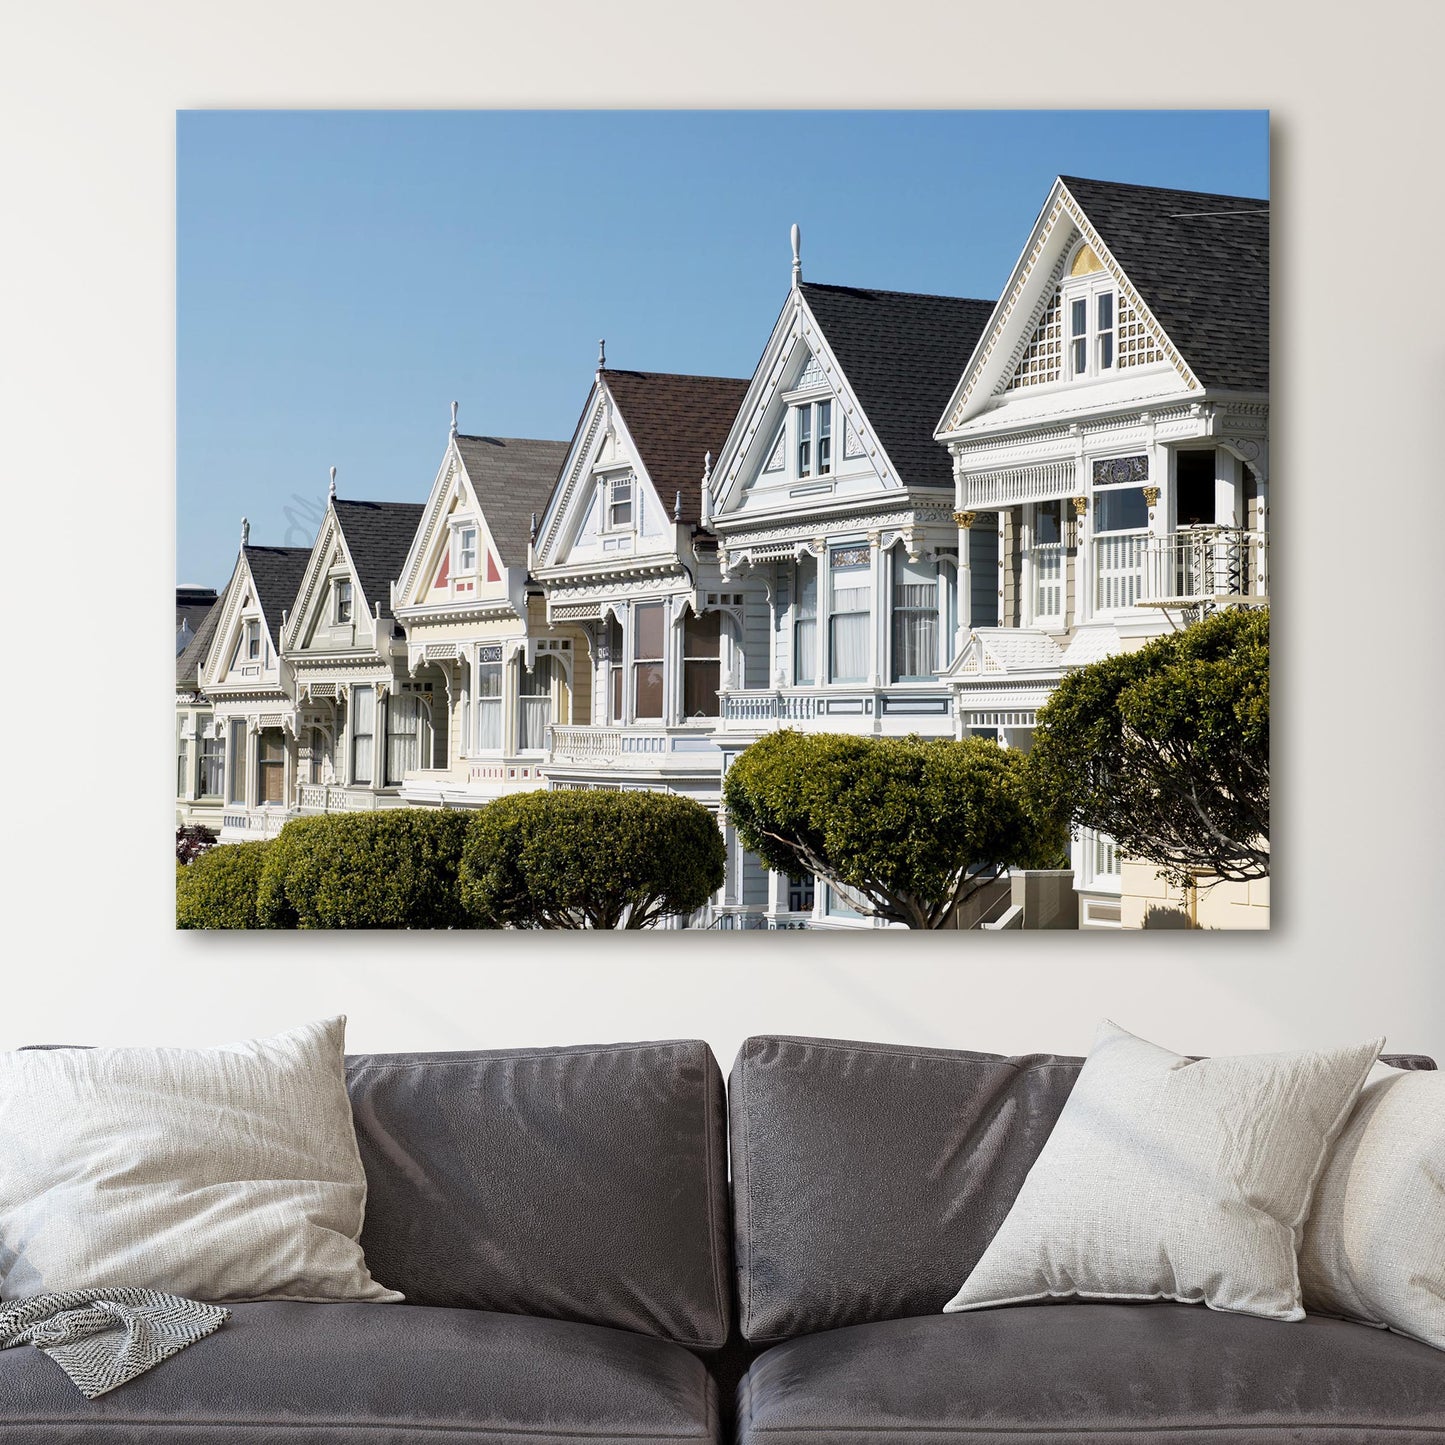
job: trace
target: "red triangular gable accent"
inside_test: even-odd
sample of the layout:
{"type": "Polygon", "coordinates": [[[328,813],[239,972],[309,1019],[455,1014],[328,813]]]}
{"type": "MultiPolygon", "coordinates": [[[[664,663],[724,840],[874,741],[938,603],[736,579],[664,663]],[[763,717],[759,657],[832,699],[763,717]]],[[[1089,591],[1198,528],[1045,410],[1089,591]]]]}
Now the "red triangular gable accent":
{"type": "Polygon", "coordinates": [[[449,552],[444,551],[440,568],[432,585],[433,589],[442,587],[446,584],[449,574],[449,552]]]}
{"type": "Polygon", "coordinates": [[[496,582],[500,581],[500,575],[495,561],[489,549],[487,555],[487,559],[486,580],[490,582],[496,582]]]}

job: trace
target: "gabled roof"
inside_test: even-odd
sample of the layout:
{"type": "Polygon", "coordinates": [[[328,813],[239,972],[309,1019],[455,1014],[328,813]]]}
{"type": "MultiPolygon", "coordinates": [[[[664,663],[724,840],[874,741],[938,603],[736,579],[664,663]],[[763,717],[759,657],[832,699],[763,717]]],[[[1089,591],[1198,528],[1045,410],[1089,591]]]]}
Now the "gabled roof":
{"type": "Polygon", "coordinates": [[[503,566],[526,567],[532,514],[543,512],[571,444],[561,441],[475,436],[458,433],[454,440],[503,566]]]}
{"type": "Polygon", "coordinates": [[[905,484],[952,487],[951,461],[946,451],[934,441],[934,428],[994,308],[993,301],[805,283],[799,286],[813,316],[824,334],[864,412],[905,484]]]}
{"type": "Polygon", "coordinates": [[[177,631],[183,622],[188,623],[194,633],[200,623],[217,599],[217,594],[214,588],[194,586],[177,586],[176,594],[177,631]]]}
{"type": "Polygon", "coordinates": [[[196,626],[194,635],[176,659],[176,678],[178,690],[195,690],[199,685],[199,675],[214,636],[219,621],[222,608],[222,600],[216,600],[205,612],[196,626]]]}
{"type": "Polygon", "coordinates": [[[695,376],[604,369],[599,374],[623,417],[640,458],[669,516],[677,493],[681,493],[680,521],[696,524],[701,518],[701,484],[705,452],[717,459],[750,383],[745,379],[695,376]]]}
{"type": "Polygon", "coordinates": [[[256,589],[258,600],[274,646],[279,648],[282,628],[282,613],[293,609],[312,549],[303,547],[283,547],[255,546],[247,544],[241,548],[256,589]]]}
{"type": "Polygon", "coordinates": [[[1062,180],[1196,376],[1206,386],[1233,390],[1266,391],[1269,383],[1269,202],[1265,199],[1159,188],[1063,176],[1062,180]]]}
{"type": "Polygon", "coordinates": [[[369,608],[373,610],[380,604],[381,616],[391,616],[390,583],[399,576],[424,510],[424,504],[359,501],[332,499],[332,505],[356,574],[356,578],[369,608]]]}

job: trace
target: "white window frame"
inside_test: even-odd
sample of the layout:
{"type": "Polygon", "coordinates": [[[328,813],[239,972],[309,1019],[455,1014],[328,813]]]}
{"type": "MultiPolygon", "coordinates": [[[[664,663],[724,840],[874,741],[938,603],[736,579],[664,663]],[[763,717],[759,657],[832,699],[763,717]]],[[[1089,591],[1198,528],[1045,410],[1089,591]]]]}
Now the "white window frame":
{"type": "Polygon", "coordinates": [[[474,755],[491,757],[501,755],[505,747],[505,709],[507,665],[500,646],[495,644],[481,644],[473,664],[472,722],[474,731],[471,739],[474,755]],[[482,669],[496,669],[497,687],[495,693],[481,694],[482,669]],[[494,715],[496,719],[496,744],[483,744],[482,737],[484,719],[494,715]],[[482,653],[495,651],[498,656],[483,658],[482,653]]]}
{"type": "Polygon", "coordinates": [[[332,617],[334,625],[341,626],[349,625],[354,619],[354,585],[349,577],[334,579],[332,595],[333,607],[332,617]]]}
{"type": "Polygon", "coordinates": [[[829,394],[790,404],[792,445],[790,476],[797,480],[810,480],[831,477],[836,474],[836,421],[838,408],[834,404],[835,399],[829,394]],[[827,443],[828,456],[825,462],[821,454],[825,439],[827,443]],[[802,448],[807,445],[808,459],[805,467],[802,448]],[[828,429],[826,439],[823,432],[823,422],[826,415],[828,429]],[[803,434],[805,421],[807,426],[807,438],[803,434]]]}
{"type": "Polygon", "coordinates": [[[640,500],[636,474],[630,472],[606,477],[603,482],[604,494],[604,531],[611,534],[636,531],[640,509],[640,500]],[[618,521],[617,511],[624,506],[628,509],[626,518],[618,521]],[[621,488],[627,488],[627,497],[619,497],[618,493],[621,488]]]}
{"type": "Polygon", "coordinates": [[[244,620],[243,629],[243,661],[254,661],[263,662],[260,618],[252,617],[244,620]]]}
{"type": "Polygon", "coordinates": [[[384,717],[384,709],[377,697],[374,685],[362,684],[351,687],[348,710],[348,772],[350,781],[353,785],[376,787],[378,751],[378,736],[384,732],[378,725],[379,719],[384,717]],[[360,710],[357,699],[363,692],[371,695],[371,726],[369,732],[359,733],[356,726],[360,710]],[[362,737],[370,740],[369,778],[363,779],[358,776],[357,763],[357,743],[362,737]]]}
{"type": "MultiPolygon", "coordinates": [[[[818,660],[820,683],[824,685],[852,688],[868,685],[869,677],[869,660],[865,658],[862,674],[856,678],[838,678],[834,644],[834,622],[836,618],[866,616],[865,636],[873,638],[877,623],[879,601],[875,586],[875,568],[872,564],[872,549],[866,541],[847,541],[832,539],[819,563],[819,632],[820,644],[818,660]],[[853,590],[865,590],[869,599],[866,610],[839,611],[834,605],[834,554],[859,550],[869,553],[869,563],[835,570],[856,573],[860,579],[853,590]]],[[[876,639],[869,643],[868,651],[870,659],[876,646],[876,639]]]]}
{"type": "Polygon", "coordinates": [[[478,570],[479,544],[479,528],[475,523],[467,522],[456,526],[454,533],[454,556],[453,575],[471,576],[478,570]],[[467,540],[470,536],[470,548],[467,540]]]}
{"type": "Polygon", "coordinates": [[[225,789],[225,739],[214,737],[213,715],[204,714],[199,717],[195,734],[197,743],[195,766],[195,797],[202,799],[222,799],[225,789]],[[203,786],[208,763],[219,763],[219,780],[215,791],[207,792],[203,786]]]}
{"type": "Polygon", "coordinates": [[[1065,359],[1064,380],[1099,379],[1113,374],[1117,370],[1118,287],[1109,272],[1094,272],[1085,276],[1065,279],[1060,285],[1060,309],[1065,359]],[[1083,302],[1085,327],[1082,334],[1075,334],[1073,327],[1074,306],[1083,302]],[[1107,328],[1100,327],[1100,297],[1109,296],[1110,324],[1107,328]],[[1084,342],[1085,364],[1081,369],[1076,364],[1076,343],[1084,342]],[[1110,345],[1110,356],[1106,365],[1101,352],[1106,338],[1110,345]]]}

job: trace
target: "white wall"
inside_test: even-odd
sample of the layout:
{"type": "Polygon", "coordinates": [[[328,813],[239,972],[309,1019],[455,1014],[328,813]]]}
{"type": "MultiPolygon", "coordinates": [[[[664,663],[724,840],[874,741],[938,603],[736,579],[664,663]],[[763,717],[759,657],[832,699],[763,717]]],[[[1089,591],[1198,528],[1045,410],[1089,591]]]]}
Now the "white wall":
{"type": "Polygon", "coordinates": [[[348,1012],[354,1048],[458,1047],[702,1034],[726,1064],[747,1032],[780,1030],[1008,1050],[1083,1050],[1101,1014],[1182,1050],[1220,1052],[1387,1034],[1393,1046],[1445,1053],[1445,963],[1440,906],[1445,768],[1436,744],[1442,689],[1436,606],[1441,577],[1440,406],[1445,390],[1445,291],[1436,280],[1444,208],[1431,155],[1443,10],[1386,0],[1371,27],[1300,27],[1291,8],[1219,3],[1207,19],[1157,10],[1122,53],[1114,25],[1078,32],[1068,3],[1034,5],[1028,34],[1069,23],[1070,45],[1030,47],[1025,90],[961,90],[966,55],[1014,52],[1018,12],[917,6],[890,13],[886,34],[863,0],[837,4],[830,28],[752,0],[678,63],[655,50],[676,28],[628,43],[620,81],[597,59],[595,10],[579,3],[487,16],[491,91],[478,92],[471,6],[435,2],[398,31],[394,7],[260,4],[242,25],[171,0],[130,12],[74,0],[28,11],[0,84],[15,161],[0,266],[20,312],[0,341],[7,543],[27,542],[20,565],[0,575],[9,643],[3,742],[8,949],[0,970],[0,1047],[32,1040],[205,1042],[272,1030],[321,1013],[348,1012]],[[1034,104],[1251,105],[1282,96],[1275,123],[1275,400],[1277,779],[1275,930],[1266,937],[1016,935],[872,939],[814,936],[609,939],[564,937],[193,937],[172,932],[170,656],[173,375],[173,108],[201,104],[1034,104]],[[75,548],[52,531],[55,502],[91,522],[103,565],[123,571],[121,629],[98,635],[96,604],[62,562],[75,548]],[[1156,39],[1164,62],[1152,71],[1136,57],[1156,39]],[[1109,78],[1108,91],[1076,89],[1085,75],[1109,78]],[[128,756],[101,762],[118,736],[128,756]]]}

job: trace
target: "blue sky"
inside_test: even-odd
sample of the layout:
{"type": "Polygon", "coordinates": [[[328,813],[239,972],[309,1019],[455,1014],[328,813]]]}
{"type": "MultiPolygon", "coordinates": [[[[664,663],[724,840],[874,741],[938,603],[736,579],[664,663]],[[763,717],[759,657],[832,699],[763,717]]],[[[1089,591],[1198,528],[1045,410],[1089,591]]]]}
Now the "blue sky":
{"type": "Polygon", "coordinates": [[[789,225],[801,225],[804,278],[820,282],[996,298],[1057,173],[1263,197],[1268,194],[1268,119],[1265,111],[863,112],[221,112],[181,111],[177,123],[177,580],[222,587],[234,563],[243,513],[256,543],[310,545],[334,464],[340,496],[423,502],[445,447],[451,400],[459,401],[462,431],[568,439],[591,382],[600,336],[613,367],[750,376],[790,284],[789,225]]]}

